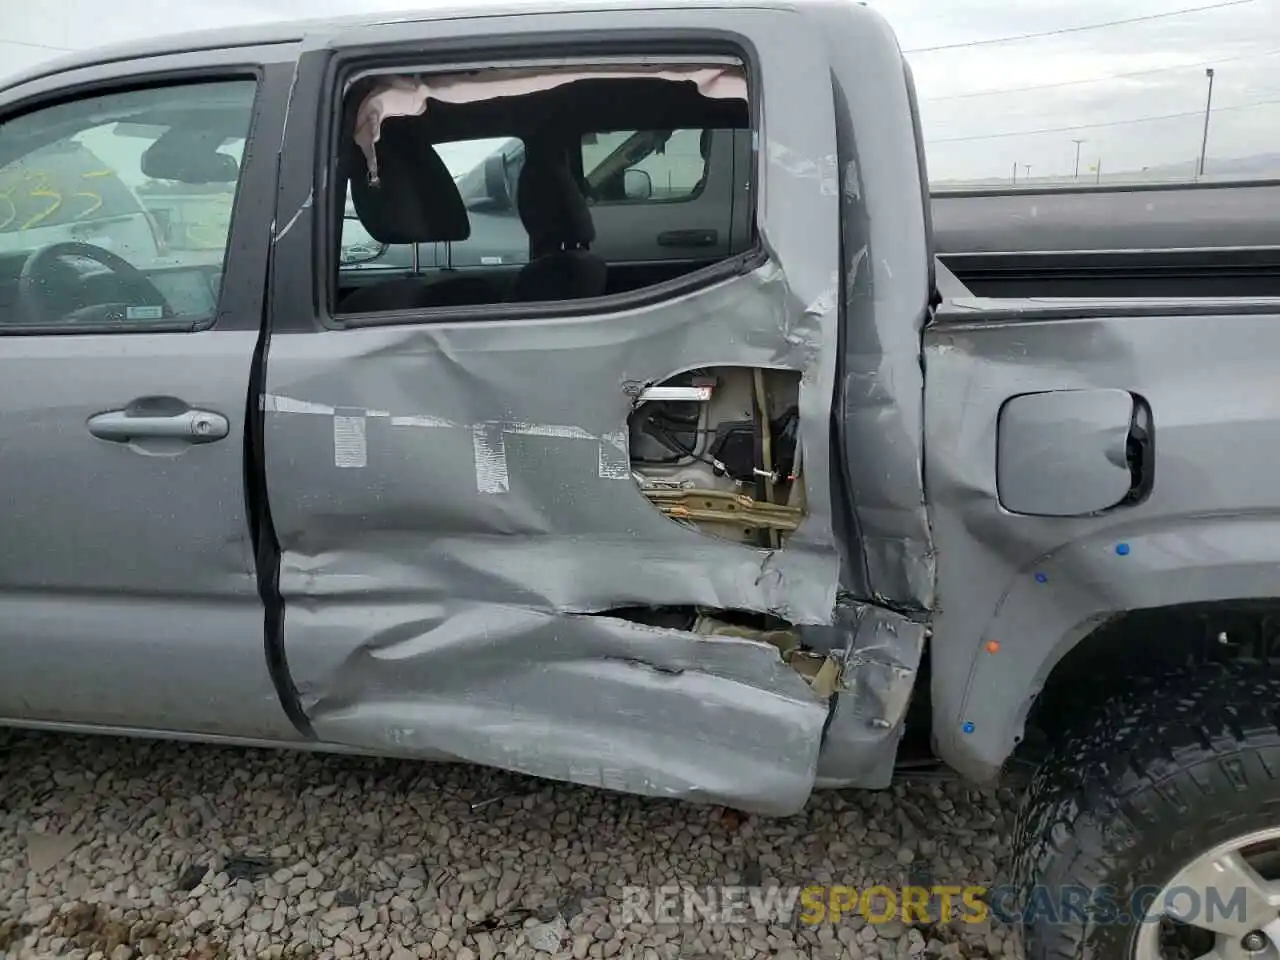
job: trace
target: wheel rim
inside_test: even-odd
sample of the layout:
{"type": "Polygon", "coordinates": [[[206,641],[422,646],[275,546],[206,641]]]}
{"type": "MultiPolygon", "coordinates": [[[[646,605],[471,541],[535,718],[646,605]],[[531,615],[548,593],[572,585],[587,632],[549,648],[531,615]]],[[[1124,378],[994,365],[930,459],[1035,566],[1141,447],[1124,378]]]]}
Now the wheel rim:
{"type": "Polygon", "coordinates": [[[1132,951],[1133,960],[1280,960],[1280,826],[1242,836],[1196,856],[1154,897],[1137,932],[1132,951]]]}

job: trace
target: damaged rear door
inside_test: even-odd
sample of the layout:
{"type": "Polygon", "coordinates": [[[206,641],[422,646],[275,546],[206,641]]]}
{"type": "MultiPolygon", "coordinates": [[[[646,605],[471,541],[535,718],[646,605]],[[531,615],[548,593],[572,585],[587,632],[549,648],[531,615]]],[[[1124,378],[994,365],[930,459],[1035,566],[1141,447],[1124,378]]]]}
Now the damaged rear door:
{"type": "MultiPolygon", "coordinates": [[[[800,808],[812,788],[839,663],[804,640],[833,622],[842,553],[832,519],[830,421],[836,374],[840,224],[836,200],[831,81],[819,36],[803,18],[781,10],[688,8],[512,16],[382,25],[314,41],[301,62],[284,148],[263,405],[266,486],[278,553],[278,615],[268,645],[289,670],[300,711],[319,740],[415,757],[455,758],[573,782],[780,813],[800,808]],[[652,65],[666,54],[682,70],[703,50],[716,70],[740,60],[755,137],[757,240],[750,252],[652,286],[585,299],[395,308],[349,316],[338,311],[332,282],[346,178],[370,174],[341,166],[353,132],[339,110],[347,84],[377,66],[406,76],[463,65],[530,65],[529,50],[554,50],[562,65],[608,53],[611,63],[652,65]]],[[[416,135],[382,127],[380,189],[393,187],[396,148],[416,135]]],[[[424,230],[405,240],[435,242],[424,230]]]]}

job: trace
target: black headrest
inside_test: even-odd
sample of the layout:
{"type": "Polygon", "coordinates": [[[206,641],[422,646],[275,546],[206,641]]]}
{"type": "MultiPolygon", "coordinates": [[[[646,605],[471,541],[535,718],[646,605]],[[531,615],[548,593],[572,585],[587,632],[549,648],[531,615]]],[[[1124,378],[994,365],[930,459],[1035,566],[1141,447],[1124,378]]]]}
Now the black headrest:
{"type": "Polygon", "coordinates": [[[590,207],[572,172],[565,148],[556,146],[527,144],[523,168],[517,186],[517,202],[520,218],[530,238],[531,256],[538,257],[557,250],[585,248],[596,238],[590,207]]]}
{"type": "Polygon", "coordinates": [[[379,184],[370,184],[362,154],[356,148],[351,169],[352,202],[363,226],[374,239],[382,243],[393,244],[463,241],[470,236],[470,223],[462,197],[448,169],[431,144],[420,118],[389,118],[383,122],[376,149],[379,184]]]}

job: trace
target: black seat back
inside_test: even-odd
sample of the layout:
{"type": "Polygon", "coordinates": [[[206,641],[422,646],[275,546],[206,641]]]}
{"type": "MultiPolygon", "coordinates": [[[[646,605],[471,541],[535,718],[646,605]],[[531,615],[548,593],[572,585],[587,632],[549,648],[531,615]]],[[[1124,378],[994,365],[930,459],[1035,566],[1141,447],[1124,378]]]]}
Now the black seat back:
{"type": "MultiPolygon", "coordinates": [[[[373,184],[365,173],[363,158],[353,140],[350,144],[347,167],[351,172],[352,202],[364,227],[375,240],[388,244],[408,244],[465,241],[470,235],[470,222],[464,202],[450,172],[431,143],[423,119],[410,117],[385,119],[377,146],[379,181],[373,184]]],[[[342,300],[342,312],[376,312],[484,302],[491,299],[488,283],[472,278],[459,278],[429,283],[414,277],[358,288],[342,300]]]]}
{"type": "Polygon", "coordinates": [[[588,250],[595,233],[590,207],[574,176],[564,143],[532,141],[526,144],[526,155],[517,186],[517,202],[520,218],[529,236],[530,262],[518,273],[511,298],[522,302],[596,297],[604,294],[607,281],[607,266],[604,260],[588,250]]]}

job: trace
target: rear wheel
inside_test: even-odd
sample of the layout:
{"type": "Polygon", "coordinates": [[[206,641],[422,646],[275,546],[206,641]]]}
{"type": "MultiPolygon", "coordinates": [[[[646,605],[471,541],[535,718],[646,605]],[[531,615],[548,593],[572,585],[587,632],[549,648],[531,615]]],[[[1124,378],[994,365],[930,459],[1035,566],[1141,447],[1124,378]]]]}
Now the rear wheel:
{"type": "Polygon", "coordinates": [[[1029,959],[1086,958],[1093,960],[1280,960],[1280,677],[1255,664],[1198,667],[1157,681],[1135,682],[1128,694],[1109,703],[1087,727],[1067,734],[1033,777],[1019,816],[1015,845],[1025,944],[1029,959]]]}

